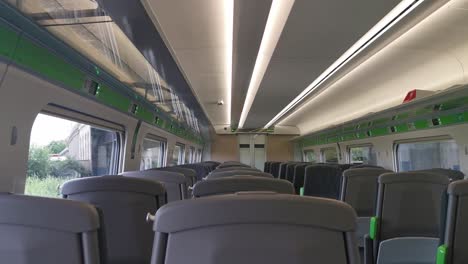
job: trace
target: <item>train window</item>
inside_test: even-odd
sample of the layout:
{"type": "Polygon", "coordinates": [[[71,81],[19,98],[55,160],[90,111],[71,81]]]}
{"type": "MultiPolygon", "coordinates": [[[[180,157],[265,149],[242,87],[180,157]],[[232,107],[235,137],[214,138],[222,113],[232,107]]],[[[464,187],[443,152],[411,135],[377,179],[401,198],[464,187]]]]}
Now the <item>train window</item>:
{"type": "Polygon", "coordinates": [[[172,156],[172,165],[179,165],[184,164],[184,158],[185,146],[177,143],[174,147],[173,153],[172,156]]]}
{"type": "Polygon", "coordinates": [[[150,136],[150,137],[143,139],[142,148],[142,153],[140,165],[140,170],[147,170],[147,169],[163,167],[164,165],[164,161],[166,150],[166,146],[167,144],[165,140],[161,139],[157,139],[156,137],[150,136]]]}
{"type": "Polygon", "coordinates": [[[450,139],[446,139],[442,140],[437,140],[413,142],[401,142],[396,144],[396,155],[397,171],[406,171],[427,169],[436,168],[442,168],[460,170],[458,151],[458,147],[455,141],[450,139]]]}
{"type": "Polygon", "coordinates": [[[305,150],[304,153],[304,161],[307,162],[315,162],[317,161],[316,156],[314,150],[305,150]]]}
{"type": "Polygon", "coordinates": [[[44,114],[39,114],[34,123],[31,134],[26,184],[25,193],[29,195],[55,197],[59,196],[57,187],[64,182],[70,179],[94,175],[116,174],[118,171],[118,166],[120,143],[120,134],[119,132],[101,128],[44,114]]]}
{"type": "Polygon", "coordinates": [[[202,162],[202,149],[197,149],[196,162],[202,162]]]}
{"type": "Polygon", "coordinates": [[[337,153],[336,148],[326,148],[321,150],[322,160],[324,162],[334,163],[338,163],[338,157],[337,153]]]}
{"type": "Polygon", "coordinates": [[[196,161],[196,153],[195,148],[191,146],[190,148],[189,146],[189,151],[188,160],[186,160],[186,163],[195,163],[196,161]]]}
{"type": "Polygon", "coordinates": [[[375,151],[372,145],[365,145],[363,146],[351,146],[349,149],[349,159],[350,163],[360,163],[372,165],[376,165],[377,164],[375,151]]]}

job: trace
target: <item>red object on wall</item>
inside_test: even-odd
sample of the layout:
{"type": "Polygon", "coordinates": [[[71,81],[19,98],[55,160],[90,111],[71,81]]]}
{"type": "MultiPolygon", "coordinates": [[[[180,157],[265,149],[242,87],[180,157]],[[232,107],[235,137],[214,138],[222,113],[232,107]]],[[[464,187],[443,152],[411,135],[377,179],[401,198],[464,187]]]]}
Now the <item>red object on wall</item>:
{"type": "Polygon", "coordinates": [[[409,102],[415,99],[416,99],[417,92],[416,89],[415,90],[409,91],[404,99],[403,103],[409,102]]]}

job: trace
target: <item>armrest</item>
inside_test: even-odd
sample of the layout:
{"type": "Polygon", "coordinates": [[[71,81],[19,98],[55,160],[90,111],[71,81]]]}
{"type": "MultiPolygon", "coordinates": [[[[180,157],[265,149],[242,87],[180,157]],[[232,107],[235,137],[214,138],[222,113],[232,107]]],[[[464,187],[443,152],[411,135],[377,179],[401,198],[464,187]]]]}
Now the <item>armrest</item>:
{"type": "Polygon", "coordinates": [[[364,264],[374,264],[374,258],[373,245],[373,241],[367,233],[364,237],[364,264]]]}

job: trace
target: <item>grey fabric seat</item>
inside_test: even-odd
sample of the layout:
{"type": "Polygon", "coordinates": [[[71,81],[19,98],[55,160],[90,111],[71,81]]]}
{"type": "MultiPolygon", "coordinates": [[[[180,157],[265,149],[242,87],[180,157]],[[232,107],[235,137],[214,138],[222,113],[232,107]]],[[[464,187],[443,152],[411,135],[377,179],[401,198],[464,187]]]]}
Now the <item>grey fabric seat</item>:
{"type": "Polygon", "coordinates": [[[270,173],[270,169],[271,163],[272,162],[268,161],[264,163],[264,172],[269,173],[270,173]]]}
{"type": "Polygon", "coordinates": [[[358,165],[354,165],[350,168],[356,169],[354,168],[375,168],[384,169],[383,167],[375,165],[365,164],[356,164],[358,165]]]}
{"type": "Polygon", "coordinates": [[[161,206],[165,191],[163,185],[154,181],[143,179],[120,176],[96,176],[71,180],[63,184],[61,188],[61,194],[67,199],[91,203],[97,207],[102,211],[107,248],[107,263],[112,264],[129,264],[148,263],[151,257],[151,251],[153,236],[151,233],[151,225],[145,221],[148,213],[154,213],[161,206]]]}
{"type": "Polygon", "coordinates": [[[219,264],[258,263],[281,264],[287,263],[302,264],[319,263],[324,264],[341,263],[360,263],[354,234],[356,217],[353,209],[347,204],[333,200],[293,195],[265,193],[245,193],[214,196],[182,201],[166,205],[157,212],[154,227],[156,237],[151,264],[177,264],[181,263],[202,264],[219,264]],[[203,243],[203,247],[194,247],[198,243],[203,243]]]}
{"type": "Polygon", "coordinates": [[[279,177],[277,178],[282,179],[286,179],[287,170],[287,166],[290,164],[294,164],[296,162],[284,162],[280,164],[279,169],[279,177]]]}
{"type": "Polygon", "coordinates": [[[448,177],[450,181],[463,180],[465,176],[463,172],[455,170],[449,169],[438,168],[434,168],[432,169],[424,170],[420,170],[420,172],[424,172],[435,173],[444,175],[448,177]]]}
{"type": "Polygon", "coordinates": [[[194,197],[201,197],[213,195],[227,194],[232,193],[250,191],[268,191],[287,194],[294,194],[294,190],[292,184],[289,182],[282,180],[270,178],[249,176],[236,176],[234,177],[229,177],[207,180],[199,182],[194,186],[193,191],[194,197]]]}
{"type": "Polygon", "coordinates": [[[255,171],[259,172],[261,171],[255,168],[247,167],[228,167],[226,168],[219,168],[214,170],[210,172],[210,174],[220,172],[229,171],[238,170],[242,170],[255,171]]]}
{"type": "Polygon", "coordinates": [[[275,178],[279,178],[280,163],[281,164],[283,162],[272,162],[270,166],[270,172],[275,178]]]}
{"type": "MultiPolygon", "coordinates": [[[[393,263],[391,259],[399,259],[401,263],[411,263],[416,258],[423,261],[425,256],[412,256],[407,262],[403,262],[406,256],[402,255],[394,256],[390,259],[379,256],[381,251],[386,249],[381,244],[389,239],[402,238],[412,238],[411,243],[416,244],[419,237],[421,248],[428,249],[427,243],[432,244],[431,240],[425,238],[437,239],[440,234],[440,219],[442,200],[449,181],[447,177],[439,174],[435,174],[420,172],[403,172],[401,173],[386,173],[380,176],[378,181],[379,185],[375,220],[374,231],[368,238],[366,235],[365,248],[365,252],[366,264],[375,263],[379,260],[378,264],[393,263]]],[[[391,247],[399,247],[394,243],[389,243],[391,247]]],[[[433,254],[436,248],[431,251],[426,254],[433,254]]],[[[402,243],[408,240],[402,239],[402,243]]],[[[416,262],[421,264],[427,262],[416,262]]]]}
{"type": "Polygon", "coordinates": [[[349,169],[343,172],[341,188],[340,200],[350,204],[355,209],[358,216],[358,225],[356,234],[357,234],[359,245],[362,250],[364,246],[364,237],[368,232],[371,217],[375,215],[375,211],[378,185],[378,177],[385,173],[390,173],[393,171],[377,168],[356,168],[354,169],[349,169]]]}
{"type": "Polygon", "coordinates": [[[311,163],[303,163],[305,164],[300,164],[295,166],[294,172],[294,176],[293,183],[296,193],[296,194],[300,194],[300,190],[304,185],[305,168],[311,165],[311,163]]]}
{"type": "Polygon", "coordinates": [[[196,183],[197,179],[197,174],[195,170],[188,168],[186,168],[175,166],[171,167],[164,167],[156,169],[150,169],[153,170],[160,170],[164,171],[173,172],[179,173],[183,175],[187,178],[189,187],[190,186],[192,186],[196,183]]]}
{"type": "Polygon", "coordinates": [[[340,189],[342,177],[342,171],[339,166],[333,165],[325,165],[317,164],[306,167],[305,171],[304,184],[304,195],[311,196],[321,197],[335,199],[339,199],[340,193],[340,189]]]}
{"type": "Polygon", "coordinates": [[[273,176],[271,174],[258,171],[242,170],[234,170],[232,171],[228,171],[212,173],[207,176],[206,179],[213,179],[226,177],[239,176],[253,176],[262,177],[273,178],[273,176]]]}
{"type": "Polygon", "coordinates": [[[446,253],[441,256],[445,260],[444,264],[463,264],[468,263],[468,184],[468,180],[462,180],[453,182],[449,185],[447,193],[448,193],[448,203],[445,222],[443,226],[443,233],[441,237],[443,244],[438,252],[444,251],[446,253]]]}
{"type": "Polygon", "coordinates": [[[218,166],[217,168],[221,168],[234,167],[249,167],[251,166],[238,162],[230,161],[232,162],[226,162],[219,165],[218,166]]]}
{"type": "Polygon", "coordinates": [[[98,212],[94,206],[85,203],[60,199],[47,198],[3,193],[0,197],[0,262],[7,264],[60,264],[64,263],[75,264],[94,264],[105,263],[103,257],[104,250],[101,251],[99,237],[100,221],[98,212]]]}
{"type": "Polygon", "coordinates": [[[129,171],[121,173],[121,175],[129,177],[139,178],[151,180],[160,183],[164,186],[166,193],[166,202],[171,202],[190,198],[188,192],[188,188],[190,183],[189,179],[180,173],[166,171],[160,170],[148,170],[144,171],[129,171]]]}

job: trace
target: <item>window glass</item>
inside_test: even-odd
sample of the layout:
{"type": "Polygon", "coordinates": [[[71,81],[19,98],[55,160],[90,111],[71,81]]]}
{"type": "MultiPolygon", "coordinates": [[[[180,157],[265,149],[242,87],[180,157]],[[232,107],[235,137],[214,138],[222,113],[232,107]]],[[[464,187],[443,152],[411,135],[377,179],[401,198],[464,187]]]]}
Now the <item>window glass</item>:
{"type": "Polygon", "coordinates": [[[338,163],[338,158],[336,148],[325,148],[327,149],[322,149],[322,160],[323,162],[332,163],[338,163]]]}
{"type": "Polygon", "coordinates": [[[58,186],[64,182],[70,179],[88,176],[94,176],[110,174],[116,174],[118,169],[118,165],[120,142],[120,134],[117,132],[94,127],[89,125],[43,114],[39,114],[34,123],[31,134],[26,185],[25,194],[32,195],[54,197],[58,197],[58,186]]]}
{"type": "Polygon", "coordinates": [[[202,149],[198,149],[197,151],[197,155],[196,162],[202,162],[202,149]]]}
{"type": "Polygon", "coordinates": [[[177,144],[174,147],[173,153],[172,156],[172,165],[180,165],[184,163],[184,154],[185,148],[183,145],[177,144]]]}
{"type": "Polygon", "coordinates": [[[163,167],[164,165],[164,156],[166,145],[165,141],[147,138],[144,138],[142,146],[142,155],[140,165],[140,170],[147,170],[147,169],[163,167]]]}
{"type": "Polygon", "coordinates": [[[458,147],[454,140],[442,140],[440,141],[430,141],[406,143],[397,144],[396,149],[397,166],[398,171],[406,171],[427,169],[436,168],[442,168],[460,170],[458,151],[458,147]]]}
{"type": "Polygon", "coordinates": [[[305,162],[316,162],[317,160],[316,161],[316,156],[314,150],[305,150],[304,152],[304,156],[305,162]]]}
{"type": "Polygon", "coordinates": [[[376,155],[374,151],[373,146],[369,145],[370,146],[362,146],[350,147],[349,151],[350,163],[360,163],[364,164],[375,165],[377,164],[376,159],[376,155]]]}
{"type": "Polygon", "coordinates": [[[189,163],[195,163],[196,161],[196,152],[194,147],[190,147],[189,150],[188,164],[189,163]]]}

